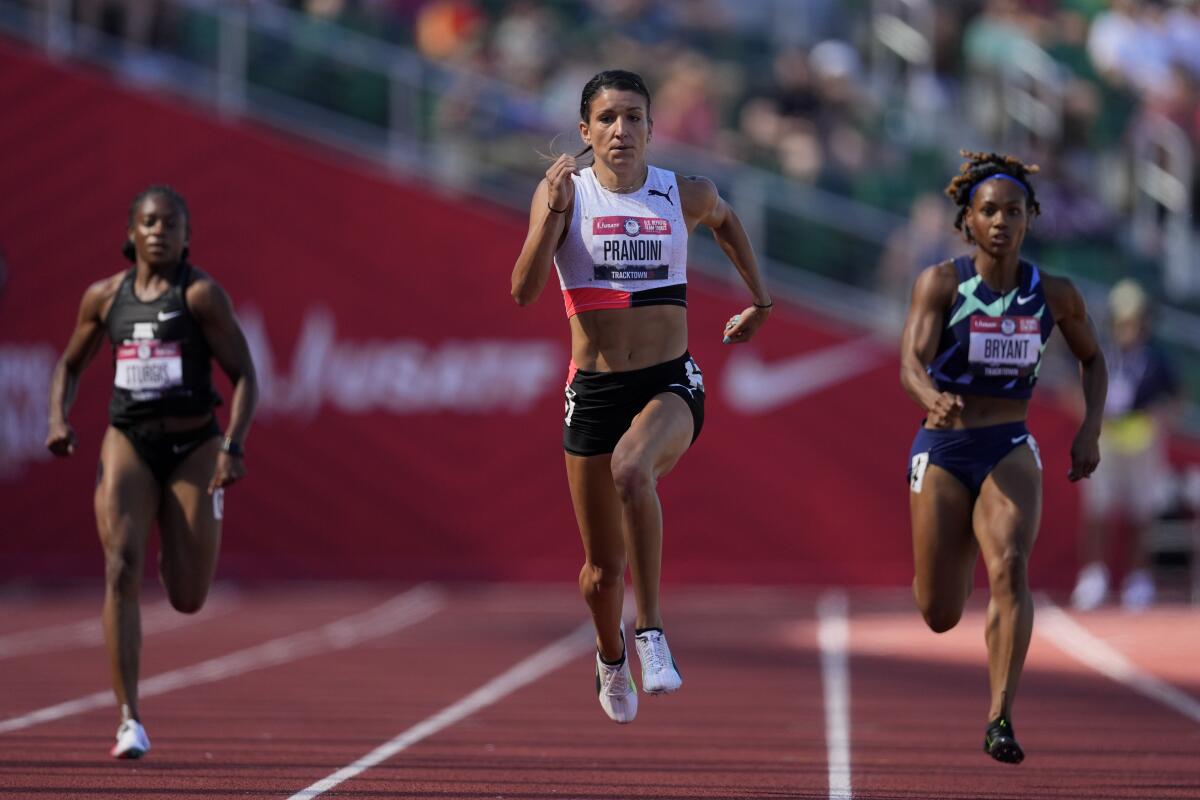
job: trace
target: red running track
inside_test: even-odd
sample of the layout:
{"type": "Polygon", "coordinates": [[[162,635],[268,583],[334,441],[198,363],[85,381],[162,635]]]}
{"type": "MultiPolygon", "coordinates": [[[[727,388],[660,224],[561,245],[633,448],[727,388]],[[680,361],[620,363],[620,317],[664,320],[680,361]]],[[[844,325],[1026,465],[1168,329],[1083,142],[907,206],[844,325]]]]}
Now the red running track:
{"type": "Polygon", "coordinates": [[[1018,767],[993,763],[980,751],[987,697],[980,607],[973,608],[953,632],[939,637],[925,630],[902,592],[851,592],[842,618],[817,589],[668,587],[664,599],[672,645],[686,681],[680,694],[642,699],[636,723],[621,728],[607,721],[596,703],[582,603],[572,588],[556,586],[392,587],[333,584],[218,591],[210,608],[195,617],[176,617],[149,597],[143,661],[143,714],[154,748],[141,762],[116,762],[105,756],[116,724],[97,629],[98,593],[0,596],[0,798],[290,798],[391,741],[394,752],[307,796],[329,798],[1097,798],[1200,798],[1200,640],[1197,610],[1169,605],[1132,618],[1115,609],[1074,616],[1043,603],[1014,719],[1029,758],[1018,767]],[[834,609],[827,625],[845,624],[846,708],[836,704],[838,636],[821,636],[818,607],[834,609]],[[839,771],[837,741],[844,733],[848,771],[839,771]],[[540,659],[523,675],[510,669],[540,659]]]}

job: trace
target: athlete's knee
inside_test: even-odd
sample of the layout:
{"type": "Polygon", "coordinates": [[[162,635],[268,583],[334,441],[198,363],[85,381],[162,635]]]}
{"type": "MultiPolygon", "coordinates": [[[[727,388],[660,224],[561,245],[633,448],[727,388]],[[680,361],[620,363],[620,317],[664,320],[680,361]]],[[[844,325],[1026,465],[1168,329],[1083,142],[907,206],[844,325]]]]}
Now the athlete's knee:
{"type": "Polygon", "coordinates": [[[109,588],[123,591],[134,590],[138,587],[141,575],[141,554],[136,546],[129,543],[121,543],[105,547],[105,577],[106,583],[109,588]]]}
{"type": "Polygon", "coordinates": [[[199,612],[204,606],[208,592],[204,589],[189,589],[181,591],[168,591],[169,602],[175,610],[185,614],[193,614],[199,612]]]}
{"type": "Polygon", "coordinates": [[[990,588],[993,597],[1019,596],[1028,590],[1027,574],[1028,556],[1021,548],[1011,547],[1005,549],[1002,553],[988,560],[987,564],[990,588]]]}
{"type": "Polygon", "coordinates": [[[957,625],[961,618],[963,610],[961,606],[931,605],[921,607],[921,612],[926,625],[935,633],[943,633],[952,629],[957,625]]]}
{"type": "Polygon", "coordinates": [[[655,480],[650,466],[637,459],[621,457],[614,454],[611,467],[614,485],[622,502],[627,502],[641,498],[654,491],[655,480]]]}
{"type": "Polygon", "coordinates": [[[585,595],[609,591],[621,585],[624,579],[625,567],[624,560],[599,563],[595,562],[585,562],[580,575],[580,586],[585,595]]]}

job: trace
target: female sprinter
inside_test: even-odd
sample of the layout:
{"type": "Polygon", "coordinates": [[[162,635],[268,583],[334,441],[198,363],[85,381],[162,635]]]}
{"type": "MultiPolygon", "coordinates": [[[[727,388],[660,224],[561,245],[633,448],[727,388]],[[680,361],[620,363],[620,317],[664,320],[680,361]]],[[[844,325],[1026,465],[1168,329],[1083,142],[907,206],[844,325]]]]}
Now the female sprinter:
{"type": "Polygon", "coordinates": [[[772,304],[740,220],[707,178],[683,177],[647,164],[646,151],[652,131],[650,95],[640,75],[612,69],[595,75],[582,90],[579,130],[585,147],[579,156],[561,155],[549,168],[533,195],[528,236],[512,272],[512,295],[519,305],[535,302],[556,267],[570,325],[572,356],[565,393],[564,444],[567,476],[586,558],[578,580],[597,632],[597,689],[602,709],[617,723],[631,723],[637,712],[637,693],[627,662],[622,616],[625,569],[630,565],[637,603],[636,640],[646,694],[672,693],[683,683],[665,640],[659,602],[662,543],[662,514],[655,484],[672,469],[699,434],[703,421],[704,389],[701,371],[687,350],[686,301],[687,237],[698,223],[708,226],[752,293],[753,304],[730,319],[723,332],[728,343],[746,343],[766,320],[772,304]],[[593,166],[580,170],[576,160],[591,150],[593,166]]]}
{"type": "Polygon", "coordinates": [[[84,294],[75,328],[51,379],[48,447],[56,456],[74,453],[77,437],[67,420],[81,374],[107,336],[112,343],[115,368],[109,414],[111,424],[103,439],[93,505],[106,562],[106,587],[102,618],[114,689],[121,716],[113,757],[138,758],[151,748],[137,707],[140,637],[139,592],[147,538],[156,520],[161,534],[160,575],[174,609],[193,614],[202,607],[214,576],[222,518],[224,488],[245,475],[243,446],[258,395],[251,355],[226,293],[212,278],[187,262],[190,217],[183,198],[167,186],[153,186],[138,195],[131,206],[124,254],[135,266],[91,285],[84,294]],[[212,386],[210,361],[215,358],[234,386],[229,425],[222,439],[213,410],[220,401],[212,386]]]}
{"type": "Polygon", "coordinates": [[[998,761],[1018,764],[1025,756],[1012,731],[1011,710],[1032,631],[1033,607],[1026,569],[1038,530],[1041,510],[1041,462],[1036,443],[1026,427],[1027,410],[1045,344],[1056,324],[1080,364],[1087,413],[1071,447],[1071,481],[1089,477],[1099,462],[1098,439],[1108,377],[1094,328],[1079,292],[1068,280],[1048,275],[1018,256],[1031,219],[1040,212],[1030,175],[1038,170],[1010,156],[963,151],[967,161],[945,191],[959,207],[955,225],[975,248],[972,254],[926,268],[916,281],[902,340],[901,384],[927,414],[910,453],[909,481],[915,568],[914,597],[930,629],[940,633],[956,625],[971,591],[975,559],[982,552],[991,590],[986,626],[991,698],[983,749],[998,761]]]}

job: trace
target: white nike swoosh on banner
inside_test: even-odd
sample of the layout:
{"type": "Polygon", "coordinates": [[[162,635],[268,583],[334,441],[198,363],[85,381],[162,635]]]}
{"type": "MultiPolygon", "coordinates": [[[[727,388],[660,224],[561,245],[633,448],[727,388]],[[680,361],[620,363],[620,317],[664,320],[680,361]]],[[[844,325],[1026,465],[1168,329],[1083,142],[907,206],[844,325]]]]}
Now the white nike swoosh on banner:
{"type": "Polygon", "coordinates": [[[721,384],[726,401],[736,410],[749,414],[764,413],[872,370],[892,355],[880,346],[873,336],[867,336],[767,364],[750,352],[731,354],[721,376],[721,384]]]}
{"type": "Polygon", "coordinates": [[[167,313],[162,311],[158,312],[157,317],[159,321],[166,321],[174,318],[182,314],[182,310],[178,310],[171,312],[167,313]]]}

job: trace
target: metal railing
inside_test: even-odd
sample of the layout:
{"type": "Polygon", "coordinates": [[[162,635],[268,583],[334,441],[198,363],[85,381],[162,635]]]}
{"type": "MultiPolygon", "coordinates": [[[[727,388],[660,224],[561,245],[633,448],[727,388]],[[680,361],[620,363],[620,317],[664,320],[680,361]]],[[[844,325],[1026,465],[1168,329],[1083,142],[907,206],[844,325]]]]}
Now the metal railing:
{"type": "Polygon", "coordinates": [[[1004,113],[1001,134],[1007,148],[1026,151],[1038,143],[1053,143],[1060,139],[1063,128],[1065,81],[1062,66],[1041,48],[1029,41],[1019,41],[1001,73],[1002,100],[1004,113]]]}
{"type": "Polygon", "coordinates": [[[1163,265],[1163,285],[1174,297],[1200,296],[1200,242],[1193,228],[1192,185],[1195,163],[1192,145],[1186,133],[1170,120],[1158,114],[1148,113],[1143,116],[1133,130],[1132,142],[1133,166],[1133,210],[1135,239],[1143,250],[1161,258],[1163,265]]]}

